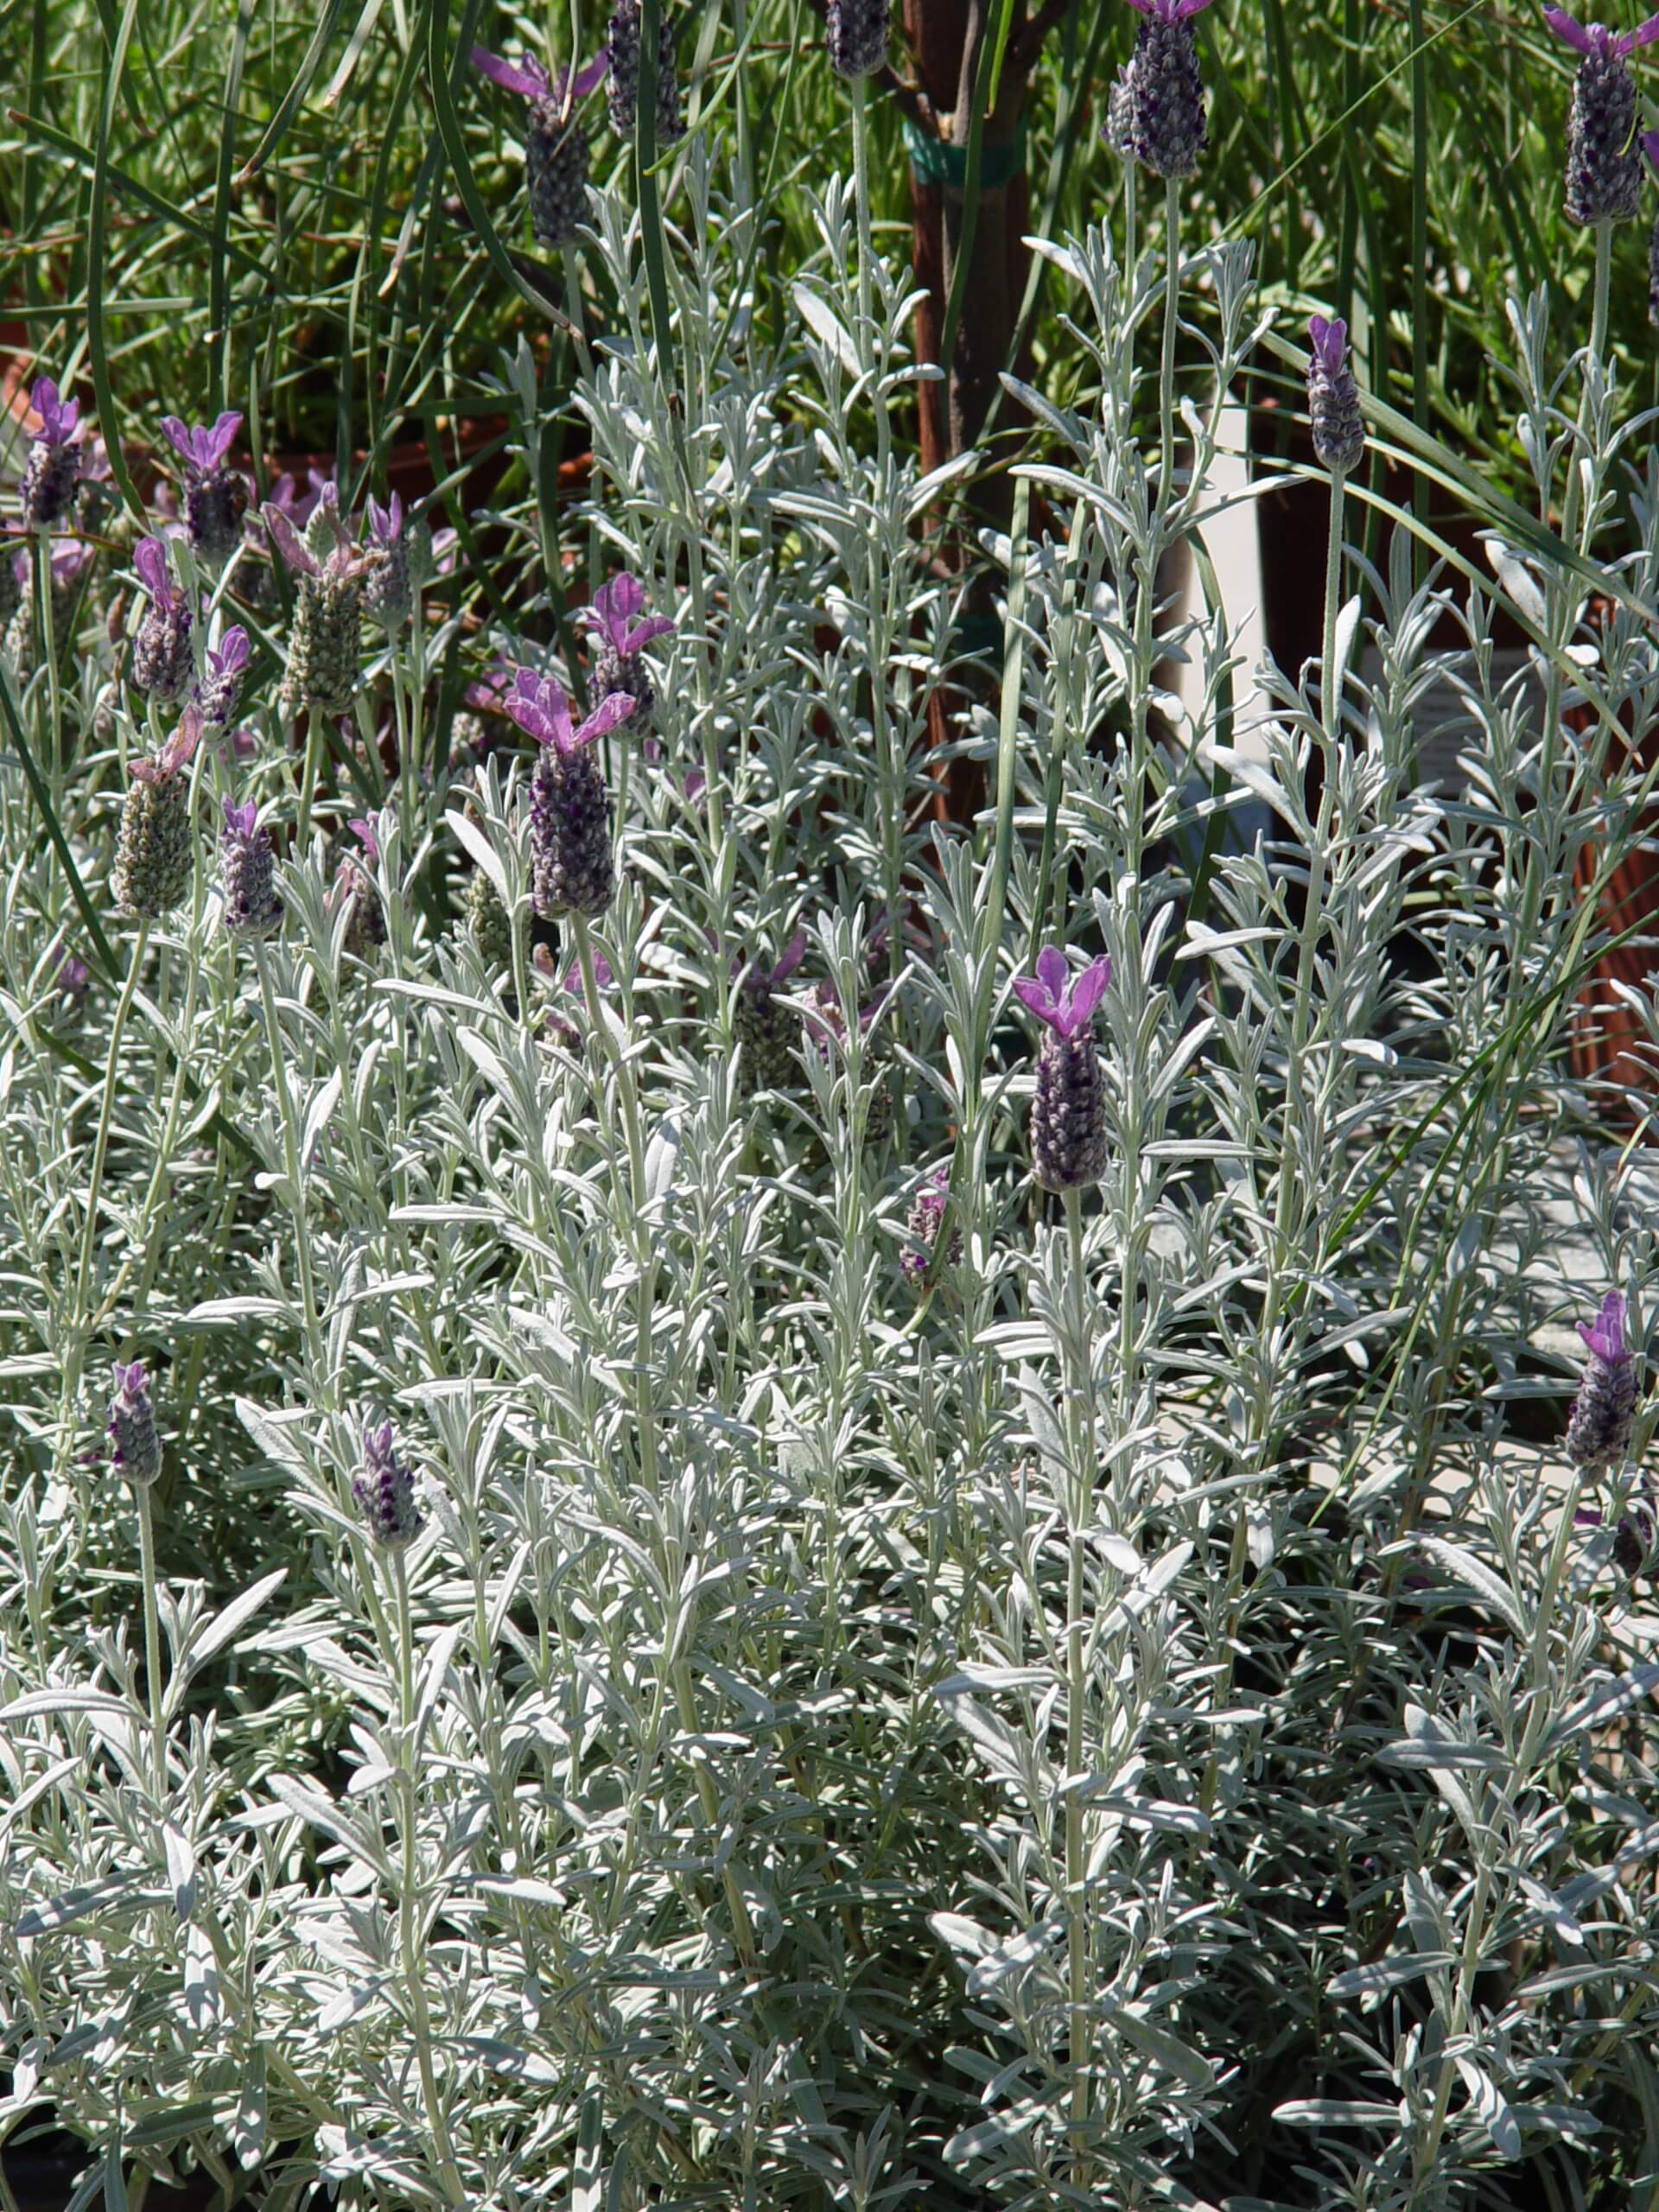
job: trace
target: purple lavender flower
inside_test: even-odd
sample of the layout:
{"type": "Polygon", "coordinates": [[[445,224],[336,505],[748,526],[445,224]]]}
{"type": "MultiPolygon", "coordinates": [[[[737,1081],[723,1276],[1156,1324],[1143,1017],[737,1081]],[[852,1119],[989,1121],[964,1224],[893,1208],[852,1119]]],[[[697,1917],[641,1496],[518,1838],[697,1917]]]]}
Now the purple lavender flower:
{"type": "Polygon", "coordinates": [[[22,519],[30,532],[52,529],[67,518],[73,507],[81,466],[81,453],[78,437],[79,403],[62,400],[55,380],[43,377],[34,385],[30,403],[42,426],[32,439],[22,487],[22,519]]]}
{"type": "Polygon", "coordinates": [[[418,1535],[426,1519],[417,1505],[412,1474],[394,1451],[392,1424],[388,1421],[378,1427],[365,1426],[363,1437],[363,1462],[361,1472],[353,1479],[353,1491],[373,1539],[388,1550],[402,1549],[418,1535]]]}
{"type": "Polygon", "coordinates": [[[575,103],[595,87],[606,74],[608,56],[603,52],[583,69],[562,71],[555,82],[539,62],[527,55],[517,65],[476,45],[472,50],[473,65],[493,81],[523,98],[528,105],[525,142],[527,184],[532,232],[538,244],[553,250],[570,243],[585,215],[590,147],[588,133],[574,114],[575,103]]]}
{"type": "Polygon", "coordinates": [[[362,856],[347,852],[340,861],[330,898],[331,906],[343,899],[351,903],[343,943],[343,951],[366,963],[386,940],[387,931],[380,893],[371,871],[379,865],[381,848],[376,823],[369,817],[353,818],[347,825],[364,848],[362,856]]]}
{"type": "Polygon", "coordinates": [[[890,0],[829,0],[826,26],[826,48],[832,67],[839,76],[849,80],[875,75],[886,66],[890,29],[890,0]]]}
{"type": "Polygon", "coordinates": [[[371,616],[389,632],[402,626],[413,610],[410,550],[401,498],[394,490],[385,509],[372,496],[365,505],[371,541],[365,556],[364,605],[371,616]]]}
{"type": "Polygon", "coordinates": [[[153,536],[140,542],[134,553],[134,565],[149,594],[149,604],[132,642],[129,676],[135,688],[160,701],[181,699],[194,683],[194,666],[191,646],[192,614],[184,595],[172,580],[165,542],[153,536]]]}
{"type": "Polygon", "coordinates": [[[224,901],[223,924],[229,935],[253,938],[267,936],[281,924],[283,910],[274,883],[274,858],[269,833],[257,823],[257,807],[251,800],[239,805],[227,796],[223,799],[224,823],[220,838],[220,865],[224,901]]]}
{"type": "MultiPolygon", "coordinates": [[[[48,570],[53,635],[60,649],[71,629],[85,573],[97,556],[92,545],[52,539],[48,570]]],[[[3,650],[10,658],[20,677],[27,677],[37,664],[38,642],[34,598],[27,589],[29,569],[29,556],[20,552],[7,564],[0,556],[0,569],[9,565],[18,593],[3,639],[3,650]]]]}
{"type": "Polygon", "coordinates": [[[1108,1146],[1104,1090],[1094,1035],[1094,1016],[1111,979],[1111,962],[1106,955],[1096,957],[1081,974],[1072,978],[1065,950],[1051,946],[1038,955],[1035,976],[1017,978],[1013,988],[1023,1004],[1044,1024],[1030,1126],[1033,1172],[1040,1186],[1057,1192],[1085,1188],[1098,1181],[1106,1166],[1108,1146]]]}
{"type": "Polygon", "coordinates": [[[251,645],[245,630],[238,625],[227,628],[217,647],[208,647],[205,657],[206,667],[196,690],[204,722],[212,728],[227,728],[236,713],[243,677],[251,659],[251,645]]]}
{"type": "Polygon", "coordinates": [[[594,594],[591,605],[578,619],[594,637],[593,690],[601,698],[618,692],[628,694],[634,704],[628,728],[643,732],[655,705],[655,694],[650,673],[640,658],[644,647],[658,637],[674,634],[676,625],[671,619],[658,616],[636,621],[646,602],[644,584],[626,572],[616,576],[594,594]]]}
{"type": "Polygon", "coordinates": [[[538,758],[531,785],[531,855],[533,905],[543,917],[571,912],[594,916],[607,908],[615,887],[609,798],[592,748],[594,740],[627,721],[635,709],[632,695],[620,691],[606,696],[580,728],[573,728],[569,702],[558,685],[525,667],[512,669],[513,688],[504,702],[510,718],[538,741],[538,758]]]}
{"type": "Polygon", "coordinates": [[[1589,1474],[1620,1464],[1628,1454],[1637,1389],[1637,1376],[1632,1355],[1624,1338],[1625,1300],[1617,1290],[1607,1294],[1594,1323],[1579,1325],[1589,1356],[1570,1414],[1566,1440],[1568,1458],[1573,1465],[1589,1474]]]}
{"type": "Polygon", "coordinates": [[[1620,35],[1600,22],[1580,24],[1561,10],[1551,7],[1543,11],[1552,30],[1582,55],[1576,74],[1568,126],[1566,203],[1568,218],[1582,226],[1630,219],[1639,211],[1641,169],[1635,145],[1637,120],[1636,87],[1626,66],[1627,58],[1638,48],[1659,37],[1659,16],[1653,16],[1632,30],[1620,35]]]}
{"type": "Polygon", "coordinates": [[[1191,21],[1211,0],[1128,0],[1142,17],[1128,74],[1127,137],[1142,166],[1164,180],[1181,180],[1195,175],[1207,141],[1203,86],[1191,21]]]}
{"type": "MultiPolygon", "coordinates": [[[[1614,1535],[1612,1555],[1614,1566],[1628,1578],[1633,1578],[1659,1548],[1659,1504],[1650,1486],[1629,1498],[1627,1510],[1621,1514],[1614,1535]]],[[[1598,1506],[1582,1504],[1575,1512],[1575,1525],[1582,1527],[1605,1526],[1605,1515],[1598,1506]]]]}
{"type": "Polygon", "coordinates": [[[357,692],[359,670],[363,565],[339,516],[337,486],[325,482],[302,538],[284,509],[268,501],[262,511],[274,543],[296,575],[297,596],[281,697],[290,709],[303,705],[328,717],[349,712],[357,692]]]}
{"type": "Polygon", "coordinates": [[[78,1019],[84,1007],[90,984],[90,969],[87,963],[75,957],[59,938],[47,954],[52,993],[60,1001],[65,1019],[78,1019]]]}
{"type": "Polygon", "coordinates": [[[213,428],[188,426],[174,416],[163,416],[162,429],[185,465],[185,509],[188,534],[193,550],[212,566],[219,567],[239,550],[251,496],[247,479],[225,465],[244,418],[239,412],[221,412],[213,428]]]}
{"type": "MultiPolygon", "coordinates": [[[[917,1189],[907,1221],[908,1243],[900,1256],[900,1268],[913,1287],[919,1292],[925,1286],[946,1210],[950,1174],[949,1165],[941,1165],[923,1179],[917,1189]]],[[[952,1265],[960,1258],[963,1247],[960,1229],[954,1230],[945,1258],[952,1265]]]]}
{"type": "MultiPolygon", "coordinates": [[[[642,32],[641,0],[616,0],[610,18],[606,54],[610,71],[607,94],[612,129],[623,137],[632,137],[637,118],[642,32]]],[[[659,11],[655,103],[655,140],[659,149],[677,143],[684,135],[679,86],[675,67],[676,28],[665,0],[659,11]]]]}
{"type": "MultiPolygon", "coordinates": [[[[1649,323],[1659,327],[1659,215],[1656,215],[1649,245],[1649,323]]],[[[1659,133],[1647,132],[1642,135],[1640,143],[1651,165],[1659,173],[1659,133]]]]}
{"type": "Polygon", "coordinates": [[[746,1098],[762,1090],[782,1090],[793,1085],[798,1072],[795,1052],[801,1033],[801,1014],[775,995],[800,965],[808,946],[804,931],[798,931],[775,964],[768,967],[757,959],[740,960],[734,978],[738,986],[732,1007],[733,1034],[741,1053],[738,1072],[738,1093],[746,1098]]]}
{"type": "Polygon", "coordinates": [[[1313,440],[1318,459],[1333,474],[1345,474],[1357,466],[1364,449],[1364,431],[1357,384],[1347,361],[1347,324],[1342,318],[1328,320],[1316,314],[1310,320],[1311,353],[1306,374],[1313,440]]]}
{"type": "Polygon", "coordinates": [[[162,1469],[161,1446],[143,1363],[136,1362],[130,1365],[115,1364],[116,1393],[111,1403],[108,1427],[113,1463],[124,1479],[135,1488],[146,1487],[156,1480],[162,1469]]]}

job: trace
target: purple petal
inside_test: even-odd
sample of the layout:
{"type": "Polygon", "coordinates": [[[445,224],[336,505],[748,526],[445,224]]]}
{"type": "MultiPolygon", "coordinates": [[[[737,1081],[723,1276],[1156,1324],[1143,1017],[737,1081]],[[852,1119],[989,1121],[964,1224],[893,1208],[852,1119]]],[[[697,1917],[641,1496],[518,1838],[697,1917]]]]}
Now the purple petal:
{"type": "Polygon", "coordinates": [[[365,848],[367,857],[372,865],[378,864],[380,857],[380,846],[375,823],[369,817],[359,817],[350,820],[348,826],[358,836],[365,848]]]}
{"type": "Polygon", "coordinates": [[[1211,0],[1177,0],[1171,19],[1177,21],[1186,19],[1195,15],[1211,3],[1211,0]]]}
{"type": "Polygon", "coordinates": [[[552,88],[544,69],[531,57],[526,56],[523,66],[517,66],[479,46],[473,47],[471,55],[473,65],[491,80],[527,99],[535,100],[548,97],[552,88]]]}
{"type": "Polygon", "coordinates": [[[1103,955],[1096,958],[1071,988],[1065,1012],[1071,1024],[1068,1034],[1077,1035],[1088,1027],[1109,984],[1112,969],[1110,957],[1103,955]]]}
{"type": "Polygon", "coordinates": [[[321,567],[304,543],[289,515],[274,503],[267,502],[261,510],[268,529],[281,555],[291,569],[315,577],[321,575],[321,567]]]}
{"type": "Polygon", "coordinates": [[[218,648],[209,652],[208,658],[217,672],[223,673],[240,670],[247,664],[251,656],[251,645],[245,630],[238,624],[226,631],[218,648]]]}
{"type": "Polygon", "coordinates": [[[1592,52],[1593,42],[1589,31],[1559,8],[1547,8],[1544,12],[1545,21],[1556,35],[1580,52],[1592,52]]]}
{"type": "Polygon", "coordinates": [[[1659,170],[1659,132],[1649,131],[1640,134],[1640,143],[1650,162],[1659,170]]]}
{"type": "Polygon", "coordinates": [[[1036,976],[1058,1009],[1064,1004],[1069,980],[1069,965],[1064,950],[1052,945],[1039,952],[1034,963],[1036,976]]]}
{"type": "Polygon", "coordinates": [[[234,836],[245,840],[252,836],[257,820],[257,805],[251,799],[238,806],[227,794],[223,802],[226,830],[234,836]]]}
{"type": "Polygon", "coordinates": [[[162,430],[181,457],[194,463],[195,459],[194,442],[196,434],[175,416],[167,416],[162,419],[162,430]]]}
{"type": "Polygon", "coordinates": [[[623,658],[632,658],[658,637],[673,634],[677,626],[671,619],[664,617],[650,617],[632,628],[620,645],[620,651],[623,658]]]}
{"type": "Polygon", "coordinates": [[[1648,44],[1659,38],[1659,14],[1647,19],[1631,34],[1627,35],[1630,42],[1626,51],[1648,44]]]}
{"type": "Polygon", "coordinates": [[[1612,1292],[1605,1296],[1595,1324],[1580,1324],[1580,1333],[1587,1348],[1610,1367],[1623,1364],[1630,1356],[1624,1340],[1625,1300],[1621,1293],[1612,1292]]]}
{"type": "Polygon", "coordinates": [[[629,625],[645,607],[646,596],[643,585],[629,573],[620,573],[593,594],[592,607],[613,638],[619,639],[625,636],[629,625]]]}
{"type": "Polygon", "coordinates": [[[205,467],[213,467],[222,462],[232,446],[244,418],[239,412],[226,411],[219,416],[212,430],[203,434],[202,443],[206,457],[201,464],[205,467]]]}
{"type": "MultiPolygon", "coordinates": [[[[630,693],[617,690],[608,695],[588,717],[573,735],[561,736],[558,741],[561,752],[567,753],[594,741],[627,720],[635,711],[636,702],[630,693]]],[[[568,703],[565,709],[568,731],[568,703]]]]}
{"type": "Polygon", "coordinates": [[[806,952],[808,941],[805,931],[798,929],[772,971],[771,981],[773,985],[786,980],[800,965],[806,952]]]}
{"type": "Polygon", "coordinates": [[[1059,1011],[1052,997],[1043,984],[1034,978],[1022,976],[1015,979],[1012,988],[1015,995],[1033,1014],[1045,1022],[1053,1024],[1059,1011]]]}
{"type": "Polygon", "coordinates": [[[165,545],[160,538],[150,537],[141,541],[134,551],[134,567],[153,599],[164,607],[172,604],[176,596],[170,579],[165,545]]]}
{"type": "Polygon", "coordinates": [[[573,100],[583,98],[601,83],[606,75],[609,64],[608,50],[602,49],[593,60],[577,72],[572,86],[569,72],[564,73],[561,83],[561,91],[569,85],[569,97],[573,100]]]}

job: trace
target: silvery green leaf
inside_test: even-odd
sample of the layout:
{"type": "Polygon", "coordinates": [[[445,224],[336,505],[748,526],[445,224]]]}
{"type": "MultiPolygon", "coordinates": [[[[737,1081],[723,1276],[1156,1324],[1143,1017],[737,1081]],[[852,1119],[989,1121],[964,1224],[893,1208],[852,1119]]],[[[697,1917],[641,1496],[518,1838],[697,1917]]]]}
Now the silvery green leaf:
{"type": "Polygon", "coordinates": [[[189,1840],[171,1821],[162,1821],[162,1838],[168,1877],[173,1885],[175,1907],[181,1923],[190,1920],[194,1910],[196,1861],[194,1850],[189,1840]]]}

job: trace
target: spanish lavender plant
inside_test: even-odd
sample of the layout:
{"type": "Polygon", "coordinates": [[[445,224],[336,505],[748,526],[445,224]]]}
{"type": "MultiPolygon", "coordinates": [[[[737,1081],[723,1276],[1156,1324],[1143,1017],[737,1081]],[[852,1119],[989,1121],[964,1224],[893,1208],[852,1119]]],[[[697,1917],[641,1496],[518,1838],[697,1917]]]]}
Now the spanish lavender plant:
{"type": "Polygon", "coordinates": [[[1166,182],[1194,176],[1208,141],[1203,86],[1191,20],[1211,0],[1128,0],[1142,16],[1128,73],[1128,137],[1139,162],[1166,182]]]}
{"type": "Polygon", "coordinates": [[[1659,15],[1651,17],[1631,31],[1620,34],[1597,22],[1582,25],[1560,8],[1548,8],[1544,18],[1556,35],[1580,54],[1568,124],[1566,205],[1570,219],[1585,226],[1630,219],[1639,212],[1640,166],[1637,146],[1637,90],[1625,63],[1632,52],[1659,36],[1659,15]]]}
{"type": "Polygon", "coordinates": [[[339,515],[337,490],[332,482],[324,486],[302,537],[284,510],[268,501],[262,511],[272,539],[296,577],[296,599],[281,697],[290,709],[304,706],[324,716],[347,713],[357,693],[360,672],[363,563],[355,551],[339,515]]]}
{"type": "Polygon", "coordinates": [[[108,1425],[113,1463],[120,1474],[136,1491],[154,1483],[162,1471],[161,1447],[149,1385],[143,1363],[115,1366],[116,1391],[111,1403],[108,1425]]]}
{"type": "Polygon", "coordinates": [[[1313,442],[1319,461],[1334,474],[1347,474],[1356,468],[1364,452],[1364,430],[1357,389],[1347,357],[1347,327],[1344,321],[1314,315],[1309,324],[1311,346],[1307,380],[1313,442]]]}
{"type": "Polygon", "coordinates": [[[393,1427],[389,1420],[376,1427],[371,1424],[364,1428],[362,1470],[353,1480],[353,1491],[373,1541],[388,1550],[405,1548],[424,1527],[426,1518],[416,1501],[413,1476],[395,1452],[393,1427]]]}
{"type": "Polygon", "coordinates": [[[889,40],[889,0],[829,0],[826,22],[826,44],[830,64],[838,75],[849,79],[861,79],[878,73],[886,65],[889,40]]]}
{"type": "Polygon", "coordinates": [[[1035,976],[1015,979],[1015,994],[1043,1025],[1030,1127],[1033,1171],[1038,1182],[1053,1192],[1086,1188],[1101,1179],[1107,1159],[1105,1096],[1094,1025],[1096,1012],[1111,981],[1112,963],[1102,955],[1073,978],[1064,950],[1051,946],[1038,956],[1035,976]]]}
{"type": "Polygon", "coordinates": [[[149,594],[149,602],[131,643],[128,675],[134,688],[161,702],[178,701],[194,683],[195,670],[191,636],[194,618],[185,594],[172,578],[165,542],[153,536],[142,540],[134,553],[134,565],[149,594]]]}
{"type": "Polygon", "coordinates": [[[1609,1293],[1594,1323],[1579,1325],[1589,1357],[1572,1408],[1566,1440],[1567,1453],[1574,1465],[1588,1474],[1618,1467],[1628,1455],[1638,1380],[1632,1354],[1624,1337],[1625,1302],[1622,1293],[1609,1293]]]}
{"type": "Polygon", "coordinates": [[[162,919],[188,894],[194,868],[194,841],[190,814],[191,782],[188,772],[200,738],[200,721],[194,709],[188,709],[173,736],[154,754],[130,763],[130,783],[124,804],[112,882],[118,904],[124,912],[149,919],[162,919]]]}
{"type": "Polygon", "coordinates": [[[649,724],[657,700],[650,670],[640,658],[645,646],[658,638],[674,634],[674,620],[663,615],[638,620],[646,603],[644,586],[633,576],[624,573],[595,591],[592,603],[581,618],[593,637],[593,690],[601,700],[618,692],[626,694],[634,703],[626,728],[641,734],[649,724]]]}
{"type": "MultiPolygon", "coordinates": [[[[641,36],[641,0],[616,0],[611,13],[606,56],[608,66],[607,98],[611,126],[618,135],[629,139],[633,136],[638,106],[641,36]]],[[[684,137],[679,85],[675,66],[676,26],[665,1],[659,14],[654,118],[656,143],[660,149],[673,145],[684,137]]]]}
{"type": "Polygon", "coordinates": [[[758,959],[740,960],[734,978],[737,986],[732,1002],[733,1037],[740,1050],[739,1089],[745,1097],[761,1090],[792,1088],[798,1075],[798,1051],[802,1033],[801,1011],[777,993],[800,966],[808,947],[804,931],[798,931],[775,963],[768,966],[758,959]]]}
{"type": "Polygon", "coordinates": [[[41,425],[31,439],[21,493],[23,526],[34,532],[50,531],[68,519],[72,514],[82,462],[78,402],[62,400],[56,382],[45,377],[35,381],[29,398],[41,425]]]}
{"type": "Polygon", "coordinates": [[[162,417],[162,430],[184,464],[186,524],[192,551],[212,568],[219,569],[239,550],[243,542],[243,524],[251,499],[247,479],[226,463],[244,418],[239,412],[223,412],[212,427],[188,426],[174,415],[162,417]]]}
{"type": "Polygon", "coordinates": [[[525,667],[512,670],[513,687],[505,702],[510,718],[537,741],[538,750],[531,796],[531,883],[535,909],[543,916],[601,914],[611,903],[615,882],[609,797],[592,747],[600,737],[629,721],[636,709],[632,695],[620,691],[607,696],[579,727],[573,726],[569,699],[557,683],[525,667]]]}
{"type": "Polygon", "coordinates": [[[525,146],[527,192],[533,235],[541,245],[554,251],[569,244],[586,215],[591,144],[586,130],[575,114],[575,105],[600,84],[608,66],[605,52],[582,68],[561,71],[556,83],[538,61],[527,55],[517,65],[476,45],[472,51],[473,65],[491,79],[526,101],[525,146]]]}
{"type": "Polygon", "coordinates": [[[252,800],[238,804],[228,795],[223,799],[224,824],[219,839],[224,927],[230,935],[242,937],[267,936],[280,925],[283,909],[274,882],[274,857],[269,832],[257,823],[257,808],[252,800]]]}
{"type": "Polygon", "coordinates": [[[197,686],[197,700],[204,723],[209,728],[226,728],[236,718],[244,677],[251,659],[251,645],[246,631],[239,625],[233,625],[226,630],[216,645],[207,648],[204,670],[197,686]]]}
{"type": "MultiPolygon", "coordinates": [[[[906,1222],[907,1243],[900,1255],[900,1266],[907,1280],[918,1291],[925,1286],[948,1205],[950,1173],[948,1164],[934,1169],[918,1186],[906,1222]]],[[[963,1245],[960,1226],[953,1226],[946,1253],[947,1262],[954,1264],[961,1259],[963,1245]]]]}
{"type": "Polygon", "coordinates": [[[385,509],[371,496],[365,509],[371,541],[364,558],[363,603],[369,614],[388,632],[401,627],[408,620],[414,606],[410,551],[401,499],[394,490],[385,509]]]}

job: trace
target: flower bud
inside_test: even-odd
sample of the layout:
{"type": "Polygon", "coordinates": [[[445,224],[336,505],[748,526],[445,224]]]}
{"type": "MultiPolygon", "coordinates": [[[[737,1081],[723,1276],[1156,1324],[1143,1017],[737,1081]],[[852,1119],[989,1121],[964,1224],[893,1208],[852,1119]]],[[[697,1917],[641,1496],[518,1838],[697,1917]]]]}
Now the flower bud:
{"type": "Polygon", "coordinates": [[[1632,1356],[1624,1338],[1624,1299],[1615,1291],[1605,1298],[1595,1323],[1579,1325],[1589,1356],[1569,1417],[1566,1442],[1568,1459],[1574,1466],[1587,1473],[1619,1465],[1628,1455],[1637,1391],[1637,1373],[1632,1356]]]}
{"type": "Polygon", "coordinates": [[[353,1491],[372,1539],[386,1549],[399,1549],[412,1541],[426,1521],[416,1503],[413,1477],[394,1452],[392,1424],[389,1421],[378,1427],[365,1427],[362,1470],[353,1482],[353,1491]]]}
{"type": "Polygon", "coordinates": [[[829,58],[835,72],[844,79],[852,79],[875,75],[885,67],[888,50],[890,23],[889,0],[829,0],[826,42],[829,58]]]}
{"type": "Polygon", "coordinates": [[[141,1362],[124,1366],[118,1362],[114,1370],[117,1389],[111,1403],[108,1427],[113,1463],[124,1479],[136,1489],[151,1484],[162,1471],[161,1446],[144,1370],[141,1362]]]}

